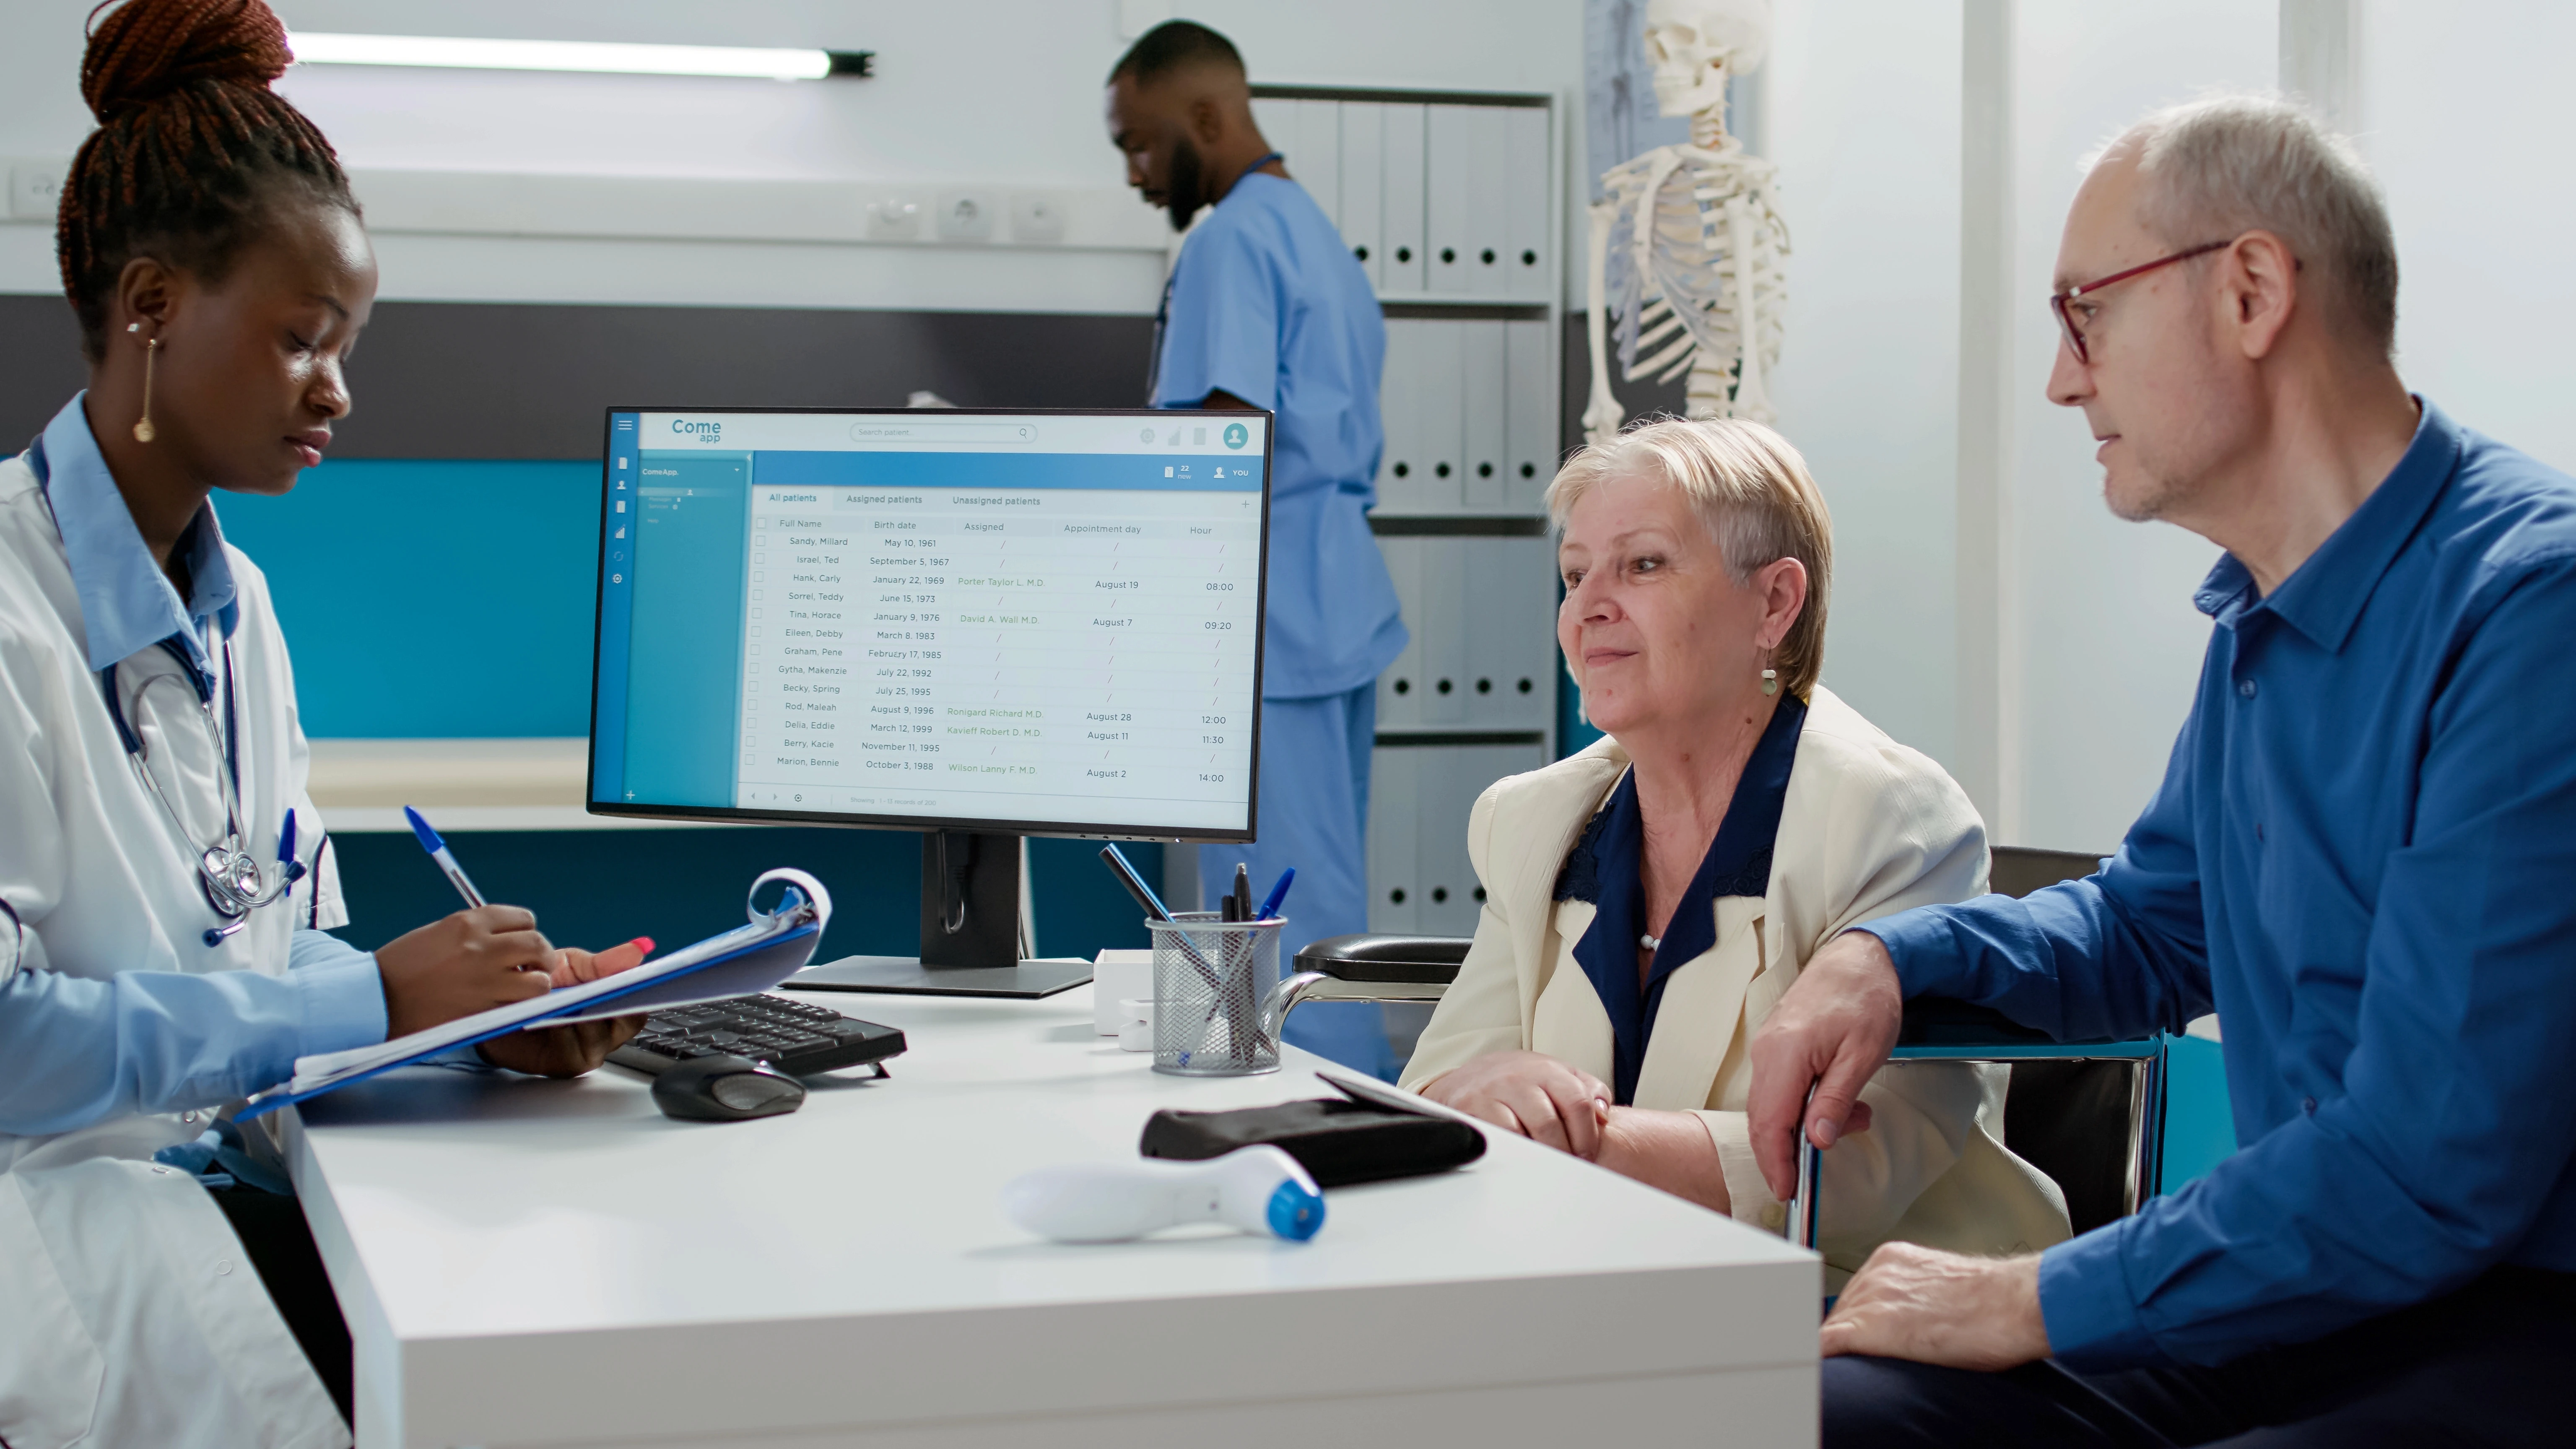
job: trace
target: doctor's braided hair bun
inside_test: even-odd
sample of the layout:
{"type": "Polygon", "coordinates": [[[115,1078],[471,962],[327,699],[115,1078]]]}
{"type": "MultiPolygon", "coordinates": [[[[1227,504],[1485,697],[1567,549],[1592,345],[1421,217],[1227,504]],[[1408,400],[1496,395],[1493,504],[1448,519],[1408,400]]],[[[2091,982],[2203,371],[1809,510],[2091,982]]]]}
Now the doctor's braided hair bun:
{"type": "Polygon", "coordinates": [[[262,0],[110,0],[93,11],[80,88],[99,125],[78,149],[62,187],[56,245],[65,289],[82,326],[84,351],[94,363],[104,358],[109,305],[124,267],[144,255],[219,284],[241,247],[272,223],[282,207],[303,201],[359,211],[331,145],[305,116],[269,87],[292,61],[284,25],[262,0]]]}

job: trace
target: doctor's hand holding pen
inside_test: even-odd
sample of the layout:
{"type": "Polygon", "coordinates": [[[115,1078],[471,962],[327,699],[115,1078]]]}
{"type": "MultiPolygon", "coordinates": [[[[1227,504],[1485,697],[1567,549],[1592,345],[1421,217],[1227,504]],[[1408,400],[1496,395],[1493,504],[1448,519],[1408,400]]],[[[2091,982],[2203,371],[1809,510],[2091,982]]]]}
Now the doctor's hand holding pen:
{"type": "MultiPolygon", "coordinates": [[[[654,943],[642,938],[599,952],[554,947],[535,927],[535,915],[521,907],[486,904],[452,914],[388,942],[375,953],[385,992],[389,1039],[630,968],[645,960],[654,943]]],[[[643,1025],[640,1015],[509,1034],[482,1044],[477,1050],[491,1064],[536,1075],[575,1076],[593,1069],[643,1025]]]]}
{"type": "MultiPolygon", "coordinates": [[[[405,814],[420,842],[469,907],[398,938],[375,952],[386,995],[389,1038],[401,1036],[468,1015],[623,971],[641,963],[654,948],[647,937],[599,952],[554,947],[536,928],[536,916],[521,907],[488,904],[426,820],[406,806],[405,814]]],[[[476,1049],[490,1064],[537,1075],[576,1076],[596,1068],[643,1025],[643,1015],[513,1033],[482,1044],[476,1049]]]]}

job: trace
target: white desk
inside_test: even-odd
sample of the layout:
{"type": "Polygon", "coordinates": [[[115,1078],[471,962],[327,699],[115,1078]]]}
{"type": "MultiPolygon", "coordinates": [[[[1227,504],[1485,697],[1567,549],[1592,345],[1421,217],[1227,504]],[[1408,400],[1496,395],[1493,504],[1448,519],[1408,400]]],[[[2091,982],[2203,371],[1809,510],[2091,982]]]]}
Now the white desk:
{"type": "Polygon", "coordinates": [[[1228,1233],[1084,1248],[1033,1241],[1000,1215],[998,1189],[1019,1171],[1062,1161],[1128,1157],[1155,1107],[1221,1108],[1327,1094],[1302,1053],[1267,1078],[1167,1078],[1092,1033],[1087,987],[1038,1003],[837,995],[813,998],[908,1032],[891,1080],[821,1084],[798,1114],[742,1124],[682,1124],[657,1115],[642,1079],[615,1067],[565,1084],[416,1069],[309,1103],[286,1134],[304,1205],[356,1339],[358,1441],[366,1449],[457,1445],[864,1446],[1350,1446],[1815,1443],[1817,1262],[1775,1239],[1523,1140],[1494,1133],[1482,1161],[1444,1176],[1330,1191],[1321,1235],[1302,1246],[1228,1233]]]}

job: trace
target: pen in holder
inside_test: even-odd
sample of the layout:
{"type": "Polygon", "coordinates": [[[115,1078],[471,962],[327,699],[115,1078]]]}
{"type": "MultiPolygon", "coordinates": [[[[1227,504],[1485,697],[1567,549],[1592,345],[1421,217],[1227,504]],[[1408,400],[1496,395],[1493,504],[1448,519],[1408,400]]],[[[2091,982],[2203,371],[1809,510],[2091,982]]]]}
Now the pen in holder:
{"type": "Polygon", "coordinates": [[[1280,937],[1285,919],[1224,923],[1214,911],[1177,914],[1170,922],[1147,920],[1152,942],[1154,982],[1154,1070],[1169,1074],[1203,1076],[1251,1075],[1279,1069],[1278,1020],[1265,1018],[1264,1005],[1278,976],[1280,937]]]}

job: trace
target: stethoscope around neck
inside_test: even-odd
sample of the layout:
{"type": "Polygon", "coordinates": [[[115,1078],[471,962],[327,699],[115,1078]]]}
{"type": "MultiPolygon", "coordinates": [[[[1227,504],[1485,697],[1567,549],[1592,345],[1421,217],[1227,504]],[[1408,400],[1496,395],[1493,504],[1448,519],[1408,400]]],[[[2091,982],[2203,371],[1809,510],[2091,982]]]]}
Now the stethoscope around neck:
{"type": "MultiPolygon", "coordinates": [[[[239,800],[238,717],[234,694],[235,665],[229,640],[221,645],[223,717],[219,724],[214,707],[214,684],[173,636],[158,643],[181,666],[178,674],[157,673],[144,678],[134,694],[139,702],[152,688],[184,682],[191,686],[189,702],[204,723],[216,757],[217,794],[224,813],[223,835],[202,847],[150,769],[150,745],[128,720],[116,687],[117,664],[97,671],[104,703],[134,773],[165,814],[180,839],[194,849],[199,887],[209,905],[226,923],[203,931],[202,940],[211,949],[247,926],[251,912],[286,899],[309,869],[295,854],[295,814],[290,808],[280,826],[279,867],[273,874],[249,852],[239,800]]],[[[30,462],[50,509],[49,468],[40,436],[29,448],[30,462]]]]}
{"type": "Polygon", "coordinates": [[[250,852],[240,818],[237,719],[233,693],[234,663],[229,641],[222,645],[223,721],[217,722],[211,685],[174,641],[165,639],[158,647],[170,653],[182,667],[183,674],[156,673],[146,677],[135,691],[138,700],[156,686],[191,683],[190,702],[203,720],[216,753],[218,794],[224,813],[224,833],[216,842],[200,846],[152,771],[149,744],[128,721],[115,684],[116,666],[99,671],[102,696],[133,771],[172,823],[180,838],[195,848],[199,885],[209,905],[226,923],[203,932],[204,943],[212,948],[246,927],[251,912],[285,899],[309,868],[295,856],[293,811],[289,809],[281,826],[280,866],[273,875],[250,852]]]}

